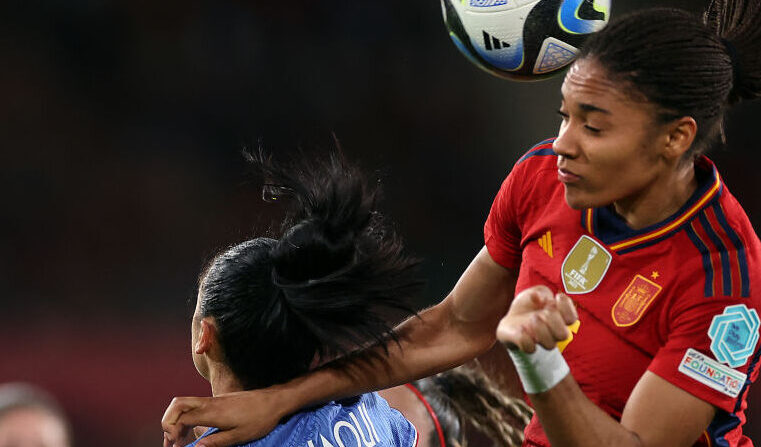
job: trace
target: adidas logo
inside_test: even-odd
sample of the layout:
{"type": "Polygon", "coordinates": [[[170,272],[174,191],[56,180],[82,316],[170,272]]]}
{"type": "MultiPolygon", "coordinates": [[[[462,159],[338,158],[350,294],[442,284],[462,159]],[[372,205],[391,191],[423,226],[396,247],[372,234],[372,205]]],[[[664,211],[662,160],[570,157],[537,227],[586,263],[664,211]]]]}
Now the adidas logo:
{"type": "Polygon", "coordinates": [[[541,248],[547,253],[550,258],[553,258],[553,249],[552,245],[551,232],[547,231],[542,237],[537,240],[541,248]]]}
{"type": "Polygon", "coordinates": [[[510,47],[509,43],[502,41],[482,30],[485,48],[489,51],[493,50],[497,50],[510,47]]]}

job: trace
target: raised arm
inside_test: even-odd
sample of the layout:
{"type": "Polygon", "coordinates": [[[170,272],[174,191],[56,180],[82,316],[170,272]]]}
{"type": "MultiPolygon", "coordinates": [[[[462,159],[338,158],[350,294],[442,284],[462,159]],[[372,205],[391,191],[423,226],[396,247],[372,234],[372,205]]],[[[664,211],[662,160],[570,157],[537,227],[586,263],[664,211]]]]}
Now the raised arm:
{"type": "MultiPolygon", "coordinates": [[[[602,410],[584,394],[571,374],[567,374],[564,378],[544,391],[529,393],[532,404],[544,430],[553,447],[588,447],[604,445],[626,447],[687,447],[693,445],[715,416],[715,407],[648,371],[641,378],[629,397],[620,422],[602,410]]],[[[500,341],[513,348],[528,353],[533,353],[541,346],[546,349],[551,349],[567,336],[566,325],[577,317],[570,300],[565,294],[554,295],[546,286],[528,288],[516,296],[508,313],[499,324],[497,335],[500,341]]],[[[536,364],[535,374],[540,377],[544,375],[541,364],[536,364]]]]}
{"type": "Polygon", "coordinates": [[[568,376],[556,386],[547,392],[529,396],[545,432],[554,447],[572,447],[610,445],[625,447],[688,447],[694,444],[713,419],[715,412],[714,407],[650,372],[646,372],[635,388],[627,404],[620,423],[598,407],[585,396],[572,376],[568,376]]]}
{"type": "Polygon", "coordinates": [[[506,312],[514,294],[517,272],[506,269],[495,262],[484,247],[473,260],[448,296],[440,303],[422,312],[419,318],[411,318],[396,328],[401,343],[389,345],[388,356],[360,354],[348,360],[334,362],[293,381],[265,389],[235,393],[212,398],[180,397],[173,399],[163,417],[162,424],[165,434],[164,446],[183,445],[179,441],[190,428],[197,425],[217,427],[222,431],[203,439],[203,447],[222,447],[262,437],[275,427],[281,418],[307,406],[401,384],[457,366],[485,351],[494,344],[497,324],[506,312]]]}

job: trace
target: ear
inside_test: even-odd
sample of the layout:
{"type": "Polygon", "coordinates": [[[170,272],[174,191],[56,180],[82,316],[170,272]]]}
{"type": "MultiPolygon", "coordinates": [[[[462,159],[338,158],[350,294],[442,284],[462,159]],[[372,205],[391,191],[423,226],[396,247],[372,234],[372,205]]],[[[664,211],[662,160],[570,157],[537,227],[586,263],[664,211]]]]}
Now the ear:
{"type": "Polygon", "coordinates": [[[193,348],[195,353],[200,355],[207,354],[211,351],[217,340],[216,328],[213,322],[210,318],[202,318],[199,323],[199,330],[200,332],[196,340],[196,344],[193,348]]]}
{"type": "Polygon", "coordinates": [[[668,132],[666,136],[666,142],[664,154],[667,157],[674,160],[679,160],[689,150],[693,143],[697,132],[697,124],[694,118],[688,116],[684,116],[668,124],[668,132]]]}

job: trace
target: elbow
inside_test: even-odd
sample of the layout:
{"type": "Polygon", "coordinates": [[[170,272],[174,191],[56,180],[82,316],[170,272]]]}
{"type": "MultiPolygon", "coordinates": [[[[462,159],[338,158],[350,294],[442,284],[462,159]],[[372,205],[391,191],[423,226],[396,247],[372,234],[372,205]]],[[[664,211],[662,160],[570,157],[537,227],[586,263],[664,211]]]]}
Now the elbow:
{"type": "MultiPolygon", "coordinates": [[[[499,320],[491,318],[482,320],[475,320],[464,318],[448,306],[447,313],[448,317],[447,332],[452,336],[458,339],[456,343],[462,346],[466,346],[471,358],[488,351],[496,343],[496,330],[499,320]]],[[[446,303],[441,304],[446,305],[446,303]]]]}
{"type": "Polygon", "coordinates": [[[644,444],[641,439],[639,435],[635,432],[630,430],[626,430],[629,438],[629,442],[626,444],[632,447],[644,447],[644,444]]]}

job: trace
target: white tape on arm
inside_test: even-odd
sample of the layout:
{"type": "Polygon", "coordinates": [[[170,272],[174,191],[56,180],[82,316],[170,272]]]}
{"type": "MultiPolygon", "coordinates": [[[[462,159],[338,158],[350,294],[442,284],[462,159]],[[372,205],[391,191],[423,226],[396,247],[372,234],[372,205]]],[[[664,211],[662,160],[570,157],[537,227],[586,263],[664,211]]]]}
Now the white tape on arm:
{"type": "Polygon", "coordinates": [[[528,353],[518,350],[508,349],[508,353],[512,359],[525,391],[529,394],[536,394],[544,392],[550,389],[556,385],[571,372],[558,348],[554,348],[550,350],[545,349],[538,344],[534,353],[528,353]]]}

